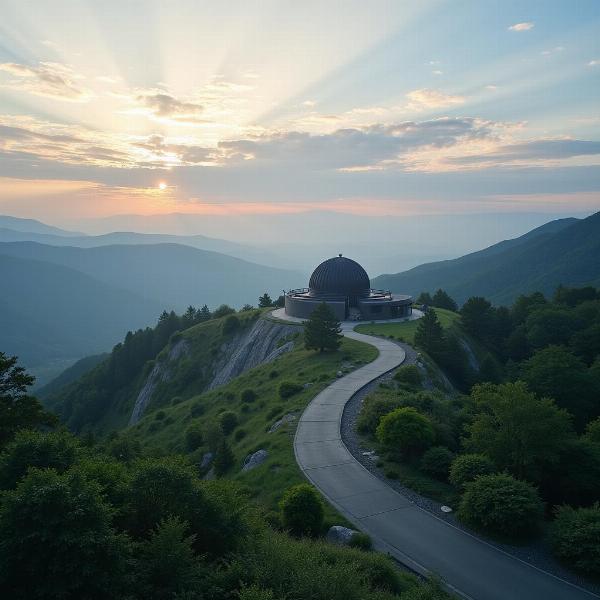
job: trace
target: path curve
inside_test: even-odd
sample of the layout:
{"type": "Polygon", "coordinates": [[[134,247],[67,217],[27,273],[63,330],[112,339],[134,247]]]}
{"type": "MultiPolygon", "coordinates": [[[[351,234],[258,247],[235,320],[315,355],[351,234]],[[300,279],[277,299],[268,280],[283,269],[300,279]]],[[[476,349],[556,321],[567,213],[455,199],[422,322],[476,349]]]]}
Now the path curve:
{"type": "Polygon", "coordinates": [[[343,336],[373,345],[380,353],[374,361],[337,380],[317,395],[308,405],[299,420],[294,440],[294,450],[297,463],[307,478],[328,500],[334,507],[358,528],[371,536],[376,549],[385,552],[415,571],[424,575],[431,573],[439,575],[450,589],[462,597],[477,600],[589,600],[598,596],[524,562],[457,528],[422,509],[366,470],[350,453],[341,439],[341,423],[344,407],[353,395],[370,382],[402,364],[405,359],[405,351],[390,341],[354,332],[355,323],[343,323],[343,336]]]}

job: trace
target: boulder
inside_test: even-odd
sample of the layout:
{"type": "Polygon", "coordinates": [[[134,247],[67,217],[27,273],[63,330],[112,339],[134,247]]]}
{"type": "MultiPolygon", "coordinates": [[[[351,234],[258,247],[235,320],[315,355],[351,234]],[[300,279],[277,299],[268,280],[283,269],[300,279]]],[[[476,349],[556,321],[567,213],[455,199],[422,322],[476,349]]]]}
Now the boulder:
{"type": "Polygon", "coordinates": [[[200,467],[201,471],[202,470],[206,468],[212,463],[214,456],[212,452],[208,452],[203,455],[203,456],[201,460],[200,467]]]}
{"type": "Polygon", "coordinates": [[[270,428],[268,433],[272,433],[276,431],[283,425],[291,422],[296,419],[296,415],[292,413],[288,413],[275,422],[273,424],[270,428]]]}
{"type": "Polygon", "coordinates": [[[359,532],[352,529],[342,526],[334,525],[328,531],[326,537],[327,541],[336,545],[345,546],[349,545],[352,538],[354,534],[359,532]]]}
{"type": "Polygon", "coordinates": [[[242,467],[242,471],[248,471],[262,464],[267,459],[269,454],[267,450],[261,449],[256,452],[247,456],[242,467]]]}

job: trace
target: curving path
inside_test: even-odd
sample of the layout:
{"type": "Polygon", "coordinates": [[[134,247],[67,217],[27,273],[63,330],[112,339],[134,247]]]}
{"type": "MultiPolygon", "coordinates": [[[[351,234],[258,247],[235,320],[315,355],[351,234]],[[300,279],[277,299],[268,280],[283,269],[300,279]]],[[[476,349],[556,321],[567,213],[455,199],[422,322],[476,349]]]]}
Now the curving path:
{"type": "MultiPolygon", "coordinates": [[[[447,586],[462,597],[477,600],[588,600],[597,596],[513,557],[423,510],[365,469],[350,453],[342,441],[340,429],[344,406],[355,393],[374,379],[399,366],[405,359],[404,350],[392,342],[352,331],[356,323],[343,323],[343,335],[370,344],[380,351],[376,360],[336,381],[316,396],[306,408],[299,421],[294,441],[294,449],[297,462],[304,474],[342,515],[371,536],[377,549],[388,553],[402,563],[420,574],[435,573],[442,577],[447,586]]],[[[275,314],[276,318],[285,319],[285,315],[275,314]]]]}

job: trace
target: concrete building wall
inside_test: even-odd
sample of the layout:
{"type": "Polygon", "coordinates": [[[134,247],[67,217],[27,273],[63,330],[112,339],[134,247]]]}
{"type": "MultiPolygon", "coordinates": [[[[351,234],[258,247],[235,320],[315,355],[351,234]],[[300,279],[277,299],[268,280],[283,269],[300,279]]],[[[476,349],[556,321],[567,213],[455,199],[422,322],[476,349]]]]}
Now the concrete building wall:
{"type": "MultiPolygon", "coordinates": [[[[290,296],[285,296],[285,311],[287,315],[299,318],[309,318],[312,313],[322,301],[322,300],[290,296]]],[[[342,321],[346,319],[346,307],[345,302],[335,301],[326,301],[327,305],[331,308],[338,320],[342,321]]]]}
{"type": "Polygon", "coordinates": [[[391,301],[372,302],[359,302],[359,307],[363,320],[379,320],[401,318],[410,316],[412,313],[412,302],[408,303],[400,303],[391,301]]]}

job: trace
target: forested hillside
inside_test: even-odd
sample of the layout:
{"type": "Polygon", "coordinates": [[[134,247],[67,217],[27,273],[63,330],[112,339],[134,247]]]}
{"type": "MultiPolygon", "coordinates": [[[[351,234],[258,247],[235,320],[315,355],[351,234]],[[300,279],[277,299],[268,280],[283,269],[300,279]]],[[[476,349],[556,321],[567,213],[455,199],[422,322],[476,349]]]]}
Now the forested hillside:
{"type": "Polygon", "coordinates": [[[552,222],[534,230],[519,238],[502,242],[484,250],[467,255],[457,259],[422,265],[406,272],[393,275],[382,275],[371,281],[374,287],[388,289],[394,292],[409,293],[415,296],[424,291],[433,293],[437,288],[443,288],[460,304],[473,295],[483,295],[495,304],[511,304],[520,294],[538,291],[551,295],[559,285],[571,286],[600,285],[600,212],[582,220],[568,219],[552,222]]]}

